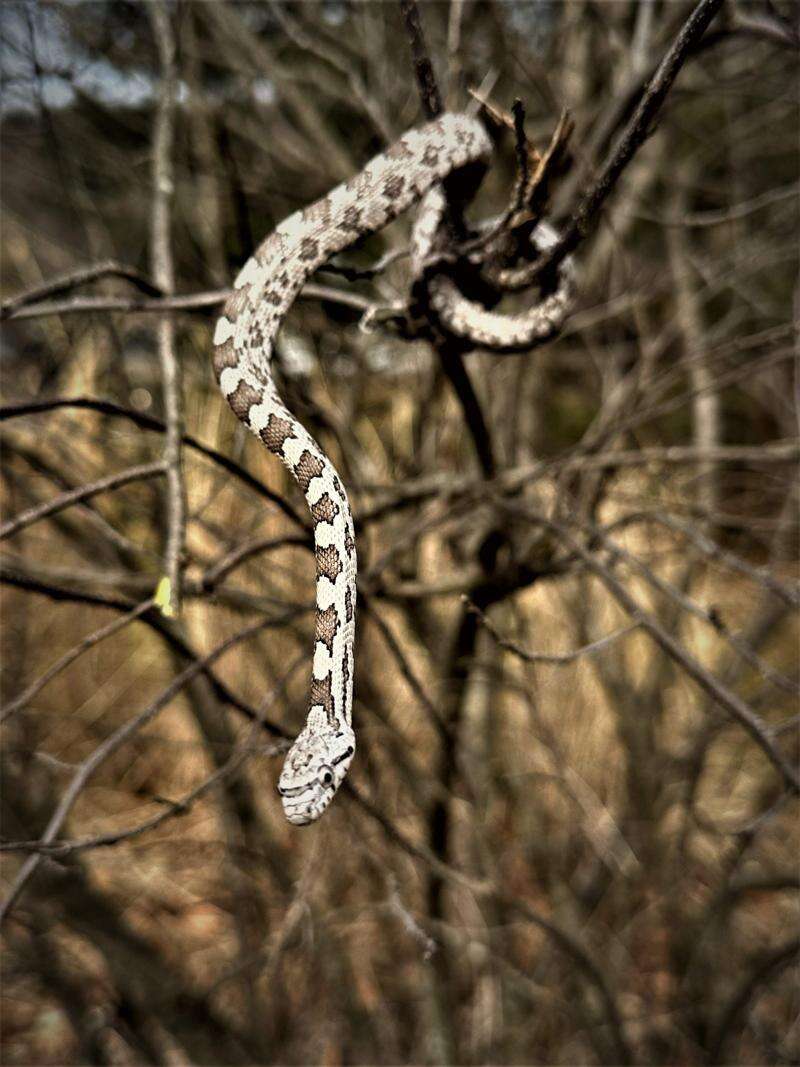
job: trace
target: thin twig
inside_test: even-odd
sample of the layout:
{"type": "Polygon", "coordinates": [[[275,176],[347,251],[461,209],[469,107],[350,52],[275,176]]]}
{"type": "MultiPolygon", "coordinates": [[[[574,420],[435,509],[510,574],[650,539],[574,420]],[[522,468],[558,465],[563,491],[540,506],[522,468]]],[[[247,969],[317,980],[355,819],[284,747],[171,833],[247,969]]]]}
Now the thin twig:
{"type": "Polygon", "coordinates": [[[723,1055],[725,1047],[739,1018],[744,1014],[761,987],[773,979],[796,960],[800,952],[800,939],[794,939],[769,950],[760,956],[754,969],[740,983],[731,999],[721,1012],[718,1022],[710,1036],[708,1062],[715,1064],[724,1063],[723,1055]]]}
{"type": "MultiPolygon", "coordinates": [[[[748,577],[755,583],[767,590],[790,607],[800,608],[800,591],[777,580],[764,566],[756,567],[721,546],[696,527],[660,510],[638,512],[627,515],[622,521],[626,526],[639,522],[654,522],[688,539],[709,559],[748,577]]],[[[609,531],[617,525],[605,528],[609,531]]]]}
{"type": "Polygon", "coordinates": [[[525,130],[525,107],[523,101],[517,97],[512,104],[512,112],[514,124],[515,140],[515,150],[517,163],[518,199],[516,205],[518,211],[523,205],[528,187],[530,163],[528,142],[525,130]]]}
{"type": "Polygon", "coordinates": [[[747,663],[760,673],[765,680],[793,695],[800,695],[798,684],[770,666],[750,646],[748,642],[743,640],[729,630],[716,609],[707,609],[698,604],[673,585],[657,575],[654,571],[634,555],[612,540],[601,530],[592,527],[592,536],[601,542],[613,557],[624,561],[637,572],[656,590],[669,598],[682,609],[711,626],[747,663]]]}
{"type": "MultiPolygon", "coordinates": [[[[162,313],[166,311],[202,311],[222,305],[231,294],[230,288],[154,298],[127,297],[86,297],[60,301],[45,302],[22,307],[12,311],[7,316],[8,320],[22,320],[54,315],[108,311],[134,313],[162,313]]],[[[316,300],[337,304],[361,312],[371,309],[372,302],[363,296],[332,287],[309,282],[297,298],[316,300]]]]}
{"type": "Polygon", "coordinates": [[[742,8],[741,4],[734,4],[732,8],[732,30],[742,34],[763,38],[771,42],[796,51],[800,50],[800,30],[787,19],[776,17],[765,12],[751,11],[742,8]]]}
{"type": "Polygon", "coordinates": [[[501,635],[486,614],[464,594],[461,599],[469,611],[476,615],[484,627],[498,646],[527,662],[534,663],[544,663],[554,665],[567,665],[586,655],[590,655],[606,647],[620,638],[636,630],[639,624],[635,622],[619,629],[591,643],[569,652],[559,654],[534,652],[524,648],[514,641],[501,635]]]}
{"type": "Polygon", "coordinates": [[[217,562],[208,567],[201,579],[201,584],[204,589],[211,591],[228,575],[236,568],[255,555],[267,552],[273,549],[293,546],[313,549],[313,539],[309,537],[295,536],[289,537],[259,537],[242,543],[223,555],[217,562]]]}
{"type": "MultiPolygon", "coordinates": [[[[194,662],[172,680],[158,697],[141,712],[124,723],[99,745],[79,766],[52,815],[40,840],[41,845],[46,846],[53,842],[80,793],[98,768],[123,744],[168,705],[187,683],[229,650],[268,626],[274,624],[274,620],[268,619],[255,623],[223,642],[201,659],[194,662]]],[[[0,926],[6,918],[27,883],[37,869],[43,857],[40,852],[28,857],[18,873],[8,894],[0,906],[0,926]]]]}
{"type": "Polygon", "coordinates": [[[44,301],[105,277],[118,277],[130,282],[149,296],[156,297],[163,295],[162,290],[148,277],[132,266],[113,260],[98,262],[54,277],[43,283],[18,293],[0,306],[0,321],[13,316],[14,312],[23,307],[44,301]]]}
{"type": "Polygon", "coordinates": [[[388,251],[369,267],[359,268],[345,264],[327,263],[319,268],[320,272],[328,273],[343,277],[346,281],[354,281],[371,280],[397,261],[410,255],[410,248],[399,247],[388,251]]]}
{"type": "Polygon", "coordinates": [[[465,424],[471,436],[484,477],[489,479],[495,476],[496,468],[492,438],[479,400],[468,371],[465,365],[460,347],[444,341],[437,348],[443,372],[450,382],[461,406],[465,424]]]}
{"type": "Polygon", "coordinates": [[[416,0],[400,0],[400,5],[411,47],[415,75],[417,80],[421,102],[427,118],[432,120],[442,113],[443,109],[442,101],[432,64],[427,49],[416,0]]]}
{"type": "Polygon", "coordinates": [[[230,758],[200,784],[178,800],[166,802],[166,809],[139,824],[124,830],[114,831],[86,838],[71,840],[54,839],[50,844],[42,841],[0,841],[0,852],[25,852],[61,858],[79,852],[105,847],[111,847],[141,836],[173,818],[187,814],[195,802],[213,787],[237,770],[249,755],[272,756],[285,752],[288,742],[281,742],[255,747],[251,740],[258,732],[258,723],[253,723],[246,740],[234,750],[230,758]]]}
{"type": "Polygon", "coordinates": [[[377,627],[396,662],[399,670],[440,736],[446,739],[449,733],[448,728],[435,704],[428,695],[413,670],[398,640],[387,623],[368,598],[363,598],[362,603],[362,608],[377,627]]]}
{"type": "MultiPolygon", "coordinates": [[[[0,583],[41,595],[58,602],[77,603],[111,609],[118,612],[129,613],[136,607],[130,601],[46,582],[32,574],[16,571],[4,561],[0,561],[0,583]]],[[[158,611],[144,612],[140,620],[155,631],[171,649],[190,662],[198,662],[200,658],[172,623],[158,611]]],[[[205,665],[202,670],[218,700],[232,707],[251,721],[259,718],[257,711],[230,690],[226,684],[205,665]]],[[[273,737],[287,737],[286,731],[278,725],[261,718],[262,725],[273,737]]],[[[292,610],[279,617],[268,620],[268,625],[277,626],[294,619],[300,611],[292,610]]]]}
{"type": "Polygon", "coordinates": [[[624,609],[670,658],[674,660],[691,679],[747,731],[780,773],[788,789],[800,795],[800,775],[777,748],[764,723],[742,699],[717,679],[674,638],[662,628],[654,618],[640,606],[609,568],[603,564],[575,538],[567,527],[540,516],[537,520],[557,535],[563,544],[582,560],[588,569],[597,576],[624,609]]]}
{"type": "Polygon", "coordinates": [[[602,206],[636,152],[652,133],[656,117],[664,103],[677,75],[689,56],[691,51],[723,4],[723,0],[700,0],[676,36],[641,99],[634,114],[610,155],[596,182],[583,196],[570,221],[551,251],[532,264],[516,273],[513,288],[527,288],[540,276],[552,273],[568,255],[574,251],[591,229],[602,206]]]}
{"type": "Polygon", "coordinates": [[[62,656],[38,678],[34,681],[20,694],[0,709],[0,722],[4,721],[14,713],[27,705],[48,683],[82,655],[108,637],[113,635],[153,607],[155,601],[151,598],[139,604],[129,612],[91,633],[62,656]]]}
{"type": "MultiPolygon", "coordinates": [[[[419,502],[445,493],[450,499],[462,494],[487,491],[512,492],[547,475],[560,472],[646,466],[651,464],[690,465],[709,459],[719,463],[741,464],[746,463],[777,465],[792,464],[800,460],[800,445],[793,442],[770,442],[760,446],[720,446],[711,452],[691,446],[650,447],[636,450],[567,455],[509,468],[501,472],[490,482],[467,476],[456,477],[448,474],[435,474],[390,485],[366,484],[359,487],[362,492],[380,493],[404,502],[419,502]]],[[[380,510],[389,505],[381,503],[380,510]]]]}
{"type": "MultiPolygon", "coordinates": [[[[168,296],[174,294],[175,282],[171,232],[171,216],[175,182],[173,156],[174,129],[177,77],[175,62],[176,47],[171,17],[164,0],[153,0],[148,9],[158,50],[160,69],[160,87],[153,134],[151,245],[152,273],[159,288],[168,296]]],[[[161,609],[168,618],[179,613],[181,602],[181,578],[184,561],[184,541],[186,521],[186,495],[182,471],[181,450],[183,423],[180,368],[176,348],[175,322],[171,314],[166,313],[159,320],[157,333],[166,427],[163,456],[166,467],[166,536],[164,548],[164,577],[158,595],[161,609]]]]}
{"type": "Polygon", "coordinates": [[[317,57],[329,65],[346,79],[352,97],[358,102],[386,143],[390,143],[394,139],[393,134],[383,108],[379,104],[376,94],[368,90],[354,62],[348,62],[321,41],[307,33],[301,23],[287,13],[281,5],[270,0],[270,11],[288,37],[300,48],[317,57]]]}
{"type": "Polygon", "coordinates": [[[65,509],[109,490],[118,488],[136,481],[142,481],[166,475],[166,463],[161,460],[156,462],[133,467],[63,493],[43,504],[29,508],[4,524],[0,528],[0,541],[41,520],[65,509]]]}
{"type": "MultiPolygon", "coordinates": [[[[91,410],[102,414],[128,419],[138,427],[157,432],[165,432],[165,424],[154,416],[119,405],[111,401],[90,397],[53,397],[44,399],[16,402],[0,407],[0,421],[62,409],[76,409],[91,410]]],[[[290,505],[244,468],[223,454],[199,441],[191,435],[185,433],[182,439],[185,446],[204,456],[234,476],[245,485],[275,505],[298,527],[306,530],[307,524],[290,505]]]]}

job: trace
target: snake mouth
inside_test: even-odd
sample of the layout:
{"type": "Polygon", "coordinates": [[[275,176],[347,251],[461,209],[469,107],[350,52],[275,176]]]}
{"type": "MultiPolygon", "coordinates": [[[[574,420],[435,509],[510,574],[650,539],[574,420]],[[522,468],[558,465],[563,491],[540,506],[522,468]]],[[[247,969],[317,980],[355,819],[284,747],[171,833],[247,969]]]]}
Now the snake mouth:
{"type": "Polygon", "coordinates": [[[304,826],[316,821],[328,808],[335,793],[335,786],[331,785],[321,790],[318,778],[313,779],[290,786],[284,786],[278,783],[276,789],[281,798],[284,815],[288,822],[296,826],[304,826]]]}
{"type": "Polygon", "coordinates": [[[297,796],[308,790],[309,786],[308,784],[304,784],[294,787],[282,787],[279,783],[275,788],[282,798],[289,798],[297,796]]]}
{"type": "Polygon", "coordinates": [[[285,817],[289,823],[295,826],[306,826],[316,821],[320,813],[309,812],[304,809],[291,810],[284,808],[284,813],[285,817]]]}
{"type": "MultiPolygon", "coordinates": [[[[301,801],[300,803],[293,803],[293,797],[283,798],[283,805],[284,815],[288,822],[297,826],[304,826],[314,822],[323,814],[328,807],[333,796],[333,792],[328,796],[324,796],[305,804],[301,801]]],[[[292,790],[293,794],[303,790],[292,790]]]]}

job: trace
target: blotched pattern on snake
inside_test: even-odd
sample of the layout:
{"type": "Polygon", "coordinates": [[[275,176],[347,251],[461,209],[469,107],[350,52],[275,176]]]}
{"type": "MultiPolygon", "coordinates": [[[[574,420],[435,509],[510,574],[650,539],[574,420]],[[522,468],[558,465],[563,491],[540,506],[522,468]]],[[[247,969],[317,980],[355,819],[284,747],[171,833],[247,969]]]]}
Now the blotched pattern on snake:
{"type": "MultiPolygon", "coordinates": [[[[365,166],[361,172],[306,209],[292,215],[261,243],[239,274],[214,332],[214,368],[222,391],[237,417],[282,461],[305,495],[313,521],[316,568],[316,613],[313,662],[308,714],[304,727],[287,754],[278,786],[287,820],[302,826],[317,819],[327,808],[350,767],[356,744],[352,723],[353,661],[356,596],[356,552],[353,522],[347,494],[329,458],[280,400],[271,371],[271,355],[281,322],[308,278],[332,256],[393,220],[456,169],[490,156],[491,142],[479,120],[465,115],[447,114],[421,128],[411,130],[365,166]]],[[[475,314],[475,339],[490,343],[493,320],[483,309],[463,299],[448,280],[432,286],[432,301],[445,324],[468,334],[471,315],[475,314]]],[[[524,320],[532,344],[554,333],[553,300],[537,318],[535,307],[524,320]]],[[[566,314],[567,297],[559,294],[559,313],[566,314]]]]}

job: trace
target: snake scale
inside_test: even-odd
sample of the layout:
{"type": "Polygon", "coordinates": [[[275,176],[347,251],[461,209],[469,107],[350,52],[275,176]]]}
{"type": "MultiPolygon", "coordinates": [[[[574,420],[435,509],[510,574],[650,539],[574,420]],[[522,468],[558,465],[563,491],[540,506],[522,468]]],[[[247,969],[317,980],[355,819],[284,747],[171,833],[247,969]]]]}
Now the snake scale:
{"type": "MultiPolygon", "coordinates": [[[[432,194],[422,243],[427,249],[441,213],[435,194],[440,182],[459,167],[490,157],[491,143],[479,120],[462,114],[446,114],[420,128],[410,130],[350,179],[304,210],[292,214],[264,240],[239,273],[214,332],[214,368],[221,389],[237,417],[282,461],[304,494],[312,516],[316,565],[316,611],[313,662],[307,721],[287,754],[278,785],[286,818],[296,826],[313,822],[326,810],[348,771],[356,746],[352,720],[353,663],[356,598],[356,553],[353,520],[345,490],[332,462],[281,401],[271,371],[271,355],[282,320],[308,278],[331,257],[368,234],[377,231],[422,197],[432,194]]],[[[465,331],[474,315],[476,338],[485,343],[504,328],[504,317],[467,302],[448,279],[431,286],[438,312],[449,326],[465,331]]],[[[514,316],[513,343],[537,342],[552,334],[567,310],[567,282],[528,315],[514,316]]]]}

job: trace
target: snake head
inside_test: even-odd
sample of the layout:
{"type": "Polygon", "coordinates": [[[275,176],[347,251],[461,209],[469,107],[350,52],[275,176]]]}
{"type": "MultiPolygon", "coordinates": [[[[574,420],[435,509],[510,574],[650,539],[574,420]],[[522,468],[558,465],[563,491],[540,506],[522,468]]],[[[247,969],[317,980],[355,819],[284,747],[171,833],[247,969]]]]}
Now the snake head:
{"type": "Polygon", "coordinates": [[[345,725],[337,728],[326,723],[321,729],[317,724],[310,728],[306,726],[296,739],[287,755],[277,786],[287,820],[294,825],[306,825],[318,819],[327,808],[345,777],[355,751],[355,736],[351,728],[345,725]]]}

